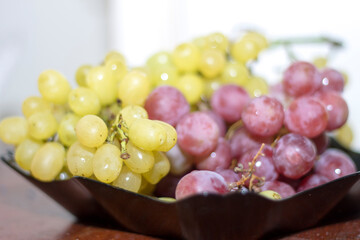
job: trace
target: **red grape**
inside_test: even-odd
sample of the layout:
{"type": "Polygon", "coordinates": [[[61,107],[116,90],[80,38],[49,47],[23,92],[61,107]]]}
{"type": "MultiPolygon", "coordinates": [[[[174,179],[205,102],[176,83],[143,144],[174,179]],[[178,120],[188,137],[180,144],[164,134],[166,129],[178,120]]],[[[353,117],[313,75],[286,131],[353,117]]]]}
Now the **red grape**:
{"type": "Polygon", "coordinates": [[[330,181],[328,178],[322,175],[318,174],[312,174],[302,179],[302,180],[297,190],[297,192],[305,191],[305,190],[321,185],[326,183],[330,181]]]}
{"type": "Polygon", "coordinates": [[[253,134],[265,137],[273,136],[280,130],[283,124],[284,116],[284,112],[282,104],[277,100],[273,98],[266,96],[260,96],[260,97],[252,99],[247,106],[243,109],[241,117],[246,130],[253,134]]]}
{"type": "Polygon", "coordinates": [[[334,69],[329,68],[325,68],[321,73],[322,84],[319,90],[322,91],[332,91],[343,92],[344,86],[344,78],[342,74],[334,69]]]}
{"type": "Polygon", "coordinates": [[[224,194],[229,192],[227,184],[225,180],[221,175],[217,173],[212,171],[202,170],[195,170],[182,177],[178,184],[176,188],[175,195],[176,199],[181,199],[195,194],[202,193],[213,193],[224,194]]]}
{"type": "Polygon", "coordinates": [[[225,180],[228,184],[236,182],[240,180],[240,178],[239,174],[235,173],[234,170],[230,169],[217,169],[216,172],[222,176],[223,176],[225,180]]]}
{"type": "Polygon", "coordinates": [[[219,128],[219,135],[222,137],[224,137],[226,133],[226,124],[222,117],[213,111],[209,110],[207,111],[203,111],[207,114],[216,122],[219,128]]]}
{"type": "Polygon", "coordinates": [[[211,100],[211,106],[214,111],[222,117],[225,121],[229,123],[233,123],[241,119],[241,114],[243,109],[250,99],[249,94],[241,87],[236,85],[228,84],[230,85],[225,85],[221,87],[213,93],[211,100]]]}
{"type": "Polygon", "coordinates": [[[160,86],[153,90],[148,97],[145,103],[145,108],[148,113],[149,119],[161,120],[175,127],[180,118],[189,112],[190,112],[190,107],[184,96],[180,91],[173,87],[169,86],[160,86]]]}
{"type": "Polygon", "coordinates": [[[327,148],[329,144],[330,140],[326,133],[324,131],[323,133],[316,137],[311,139],[315,145],[317,150],[317,154],[319,155],[323,153],[327,148]]]}
{"type": "Polygon", "coordinates": [[[273,181],[265,182],[263,186],[261,187],[262,191],[271,190],[272,190],[278,193],[282,198],[286,198],[291,196],[295,194],[296,193],[294,189],[288,184],[280,181],[275,181],[277,180],[273,181]]]}
{"type": "Polygon", "coordinates": [[[305,137],[298,134],[290,133],[281,137],[278,141],[275,147],[273,159],[278,172],[288,178],[293,179],[297,179],[303,176],[311,170],[314,165],[315,160],[316,156],[316,150],[315,146],[311,140],[305,137]]]}

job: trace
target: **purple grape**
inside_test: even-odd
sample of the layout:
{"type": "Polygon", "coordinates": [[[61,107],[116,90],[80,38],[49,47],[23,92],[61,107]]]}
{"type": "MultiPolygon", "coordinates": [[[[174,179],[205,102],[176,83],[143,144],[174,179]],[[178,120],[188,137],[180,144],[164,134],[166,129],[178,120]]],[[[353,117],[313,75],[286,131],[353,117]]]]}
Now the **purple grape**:
{"type": "Polygon", "coordinates": [[[329,68],[325,68],[321,73],[322,84],[319,90],[320,91],[335,91],[340,93],[343,92],[344,87],[344,83],[345,83],[343,75],[341,73],[334,69],[329,68]]]}
{"type": "Polygon", "coordinates": [[[318,174],[310,174],[310,175],[306,177],[301,181],[299,186],[297,190],[297,192],[305,191],[306,190],[326,183],[330,181],[328,178],[322,175],[318,174]]]}
{"type": "Polygon", "coordinates": [[[226,124],[222,117],[213,111],[207,110],[209,111],[203,111],[207,114],[216,122],[219,128],[219,135],[222,137],[224,137],[226,133],[226,124]]]}
{"type": "Polygon", "coordinates": [[[327,132],[323,132],[323,133],[316,137],[311,139],[315,145],[317,150],[317,155],[319,155],[323,153],[327,148],[329,144],[330,140],[330,139],[326,133],[327,132]]]}
{"type": "Polygon", "coordinates": [[[232,169],[217,169],[216,172],[222,176],[223,176],[225,180],[228,184],[236,182],[240,180],[240,178],[239,174],[235,173],[232,169]]]}

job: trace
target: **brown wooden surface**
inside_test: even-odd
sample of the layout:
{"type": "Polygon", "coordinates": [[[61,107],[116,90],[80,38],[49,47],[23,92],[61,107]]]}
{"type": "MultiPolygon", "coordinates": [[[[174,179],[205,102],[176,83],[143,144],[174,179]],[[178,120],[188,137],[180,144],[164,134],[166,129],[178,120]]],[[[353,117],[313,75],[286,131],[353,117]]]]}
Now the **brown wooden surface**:
{"type": "MultiPolygon", "coordinates": [[[[153,240],[157,238],[131,233],[121,230],[115,228],[106,223],[89,223],[79,222],[70,214],[55,202],[8,167],[2,162],[0,162],[0,240],[5,239],[48,240],[57,239],[61,240],[68,239],[96,239],[153,240]]],[[[355,218],[338,221],[333,221],[333,223],[315,227],[301,232],[286,235],[281,237],[276,236],[271,239],[281,239],[285,240],[294,239],[360,239],[360,213],[355,218]]]]}

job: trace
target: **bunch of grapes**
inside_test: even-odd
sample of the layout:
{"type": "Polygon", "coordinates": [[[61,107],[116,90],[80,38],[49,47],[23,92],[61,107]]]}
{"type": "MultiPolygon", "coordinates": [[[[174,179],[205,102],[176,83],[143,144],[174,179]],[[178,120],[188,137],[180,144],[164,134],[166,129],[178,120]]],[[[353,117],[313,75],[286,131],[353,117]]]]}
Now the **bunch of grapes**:
{"type": "Polygon", "coordinates": [[[251,74],[250,66],[269,45],[265,36],[255,32],[247,32],[231,43],[222,33],[214,33],[179,45],[171,52],[158,52],[148,59],[145,66],[130,68],[121,54],[114,51],[107,54],[103,62],[99,66],[84,65],[79,67],[75,75],[77,87],[73,88],[62,74],[51,69],[41,73],[38,80],[39,95],[26,98],[22,106],[23,117],[7,117],[0,122],[0,139],[6,143],[15,145],[15,160],[19,166],[41,181],[51,181],[73,176],[80,176],[93,179],[134,192],[150,194],[155,190],[156,196],[183,198],[193,194],[205,192],[226,193],[232,191],[255,191],[274,198],[285,197],[356,171],[355,165],[349,157],[335,149],[327,149],[328,139],[327,133],[343,126],[348,118],[347,104],[341,96],[344,86],[344,76],[336,70],[327,68],[320,71],[311,63],[300,61],[291,64],[285,72],[281,83],[269,87],[265,79],[251,74]]]}

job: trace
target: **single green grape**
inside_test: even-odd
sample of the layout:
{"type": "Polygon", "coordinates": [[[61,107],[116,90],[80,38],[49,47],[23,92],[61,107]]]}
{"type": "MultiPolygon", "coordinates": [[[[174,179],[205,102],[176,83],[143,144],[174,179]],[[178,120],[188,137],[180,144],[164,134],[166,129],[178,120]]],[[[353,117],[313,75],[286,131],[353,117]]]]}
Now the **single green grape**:
{"type": "Polygon", "coordinates": [[[54,180],[61,171],[64,165],[65,157],[65,149],[60,143],[52,142],[47,142],[37,150],[32,161],[30,170],[32,175],[38,180],[48,182],[54,180]]]}
{"type": "Polygon", "coordinates": [[[174,202],[177,200],[175,198],[167,197],[159,197],[158,199],[162,201],[172,203],[170,202],[174,202]]]}
{"type": "Polygon", "coordinates": [[[77,123],[80,119],[80,117],[75,114],[71,113],[68,113],[68,114],[64,116],[59,125],[58,132],[58,134],[60,141],[64,146],[68,147],[74,143],[77,139],[75,129],[77,123]]]}
{"type": "Polygon", "coordinates": [[[344,146],[350,149],[354,138],[353,130],[352,129],[348,123],[347,123],[335,131],[335,136],[336,140],[337,140],[344,146]]]}
{"type": "Polygon", "coordinates": [[[69,83],[65,77],[60,73],[54,70],[46,70],[41,73],[38,79],[38,88],[40,92],[44,99],[50,102],[58,104],[62,104],[66,103],[71,87],[69,83]]]}
{"type": "Polygon", "coordinates": [[[154,68],[149,70],[150,81],[154,87],[165,85],[175,86],[179,76],[178,69],[173,65],[165,65],[161,66],[157,67],[159,68],[154,68]]]}
{"type": "Polygon", "coordinates": [[[237,61],[241,63],[247,63],[248,61],[256,59],[260,50],[260,48],[256,40],[253,39],[248,37],[244,37],[232,44],[230,52],[232,57],[237,61]]]}
{"type": "Polygon", "coordinates": [[[170,169],[170,163],[165,153],[156,151],[154,152],[153,153],[155,162],[153,168],[149,171],[145,173],[142,174],[145,179],[150,183],[152,184],[156,184],[165,176],[169,173],[170,169]]]}
{"type": "Polygon", "coordinates": [[[81,145],[80,142],[76,142],[71,145],[66,154],[67,166],[69,170],[74,176],[78,176],[89,177],[93,174],[93,159],[96,149],[97,148],[91,148],[81,145]]]}
{"type": "Polygon", "coordinates": [[[192,43],[197,46],[200,51],[200,52],[208,48],[208,42],[206,36],[202,36],[200,37],[196,37],[196,38],[192,40],[192,43]]]}
{"type": "Polygon", "coordinates": [[[75,130],[78,141],[83,145],[87,147],[100,147],[105,141],[108,135],[108,130],[106,125],[104,121],[99,117],[95,115],[86,115],[80,119],[76,125],[75,130]]]}
{"type": "Polygon", "coordinates": [[[45,140],[51,137],[57,132],[58,128],[58,123],[56,119],[51,113],[47,112],[37,112],[39,113],[35,113],[29,117],[28,121],[29,133],[31,137],[37,140],[45,140]]]}
{"type": "Polygon", "coordinates": [[[22,111],[25,117],[28,118],[33,114],[37,112],[42,112],[46,111],[50,112],[51,110],[51,104],[43,98],[41,97],[36,96],[32,96],[25,99],[22,104],[22,111]]]}
{"type": "Polygon", "coordinates": [[[120,98],[122,102],[123,106],[132,105],[140,105],[140,106],[144,105],[145,101],[151,90],[151,84],[149,79],[147,75],[140,71],[131,71],[124,76],[124,77],[120,82],[118,88],[118,98],[120,98]]]}
{"type": "Polygon", "coordinates": [[[87,88],[83,87],[79,87],[74,89],[69,93],[68,102],[70,109],[75,113],[80,116],[89,115],[87,114],[92,114],[96,115],[100,112],[101,106],[99,98],[94,90],[87,88]]]}
{"type": "Polygon", "coordinates": [[[105,67],[110,73],[113,82],[114,81],[117,86],[120,81],[121,81],[128,71],[126,64],[121,60],[117,59],[108,59],[110,60],[106,61],[105,67]]]}
{"type": "Polygon", "coordinates": [[[146,65],[148,68],[153,69],[160,68],[158,67],[169,65],[173,65],[172,61],[171,57],[172,58],[170,53],[163,51],[159,52],[154,54],[147,60],[146,65]]]}
{"type": "Polygon", "coordinates": [[[133,144],[142,149],[148,151],[153,151],[160,147],[164,143],[166,142],[166,130],[162,125],[155,121],[148,119],[138,119],[134,121],[129,129],[129,137],[133,144]]]}
{"type": "Polygon", "coordinates": [[[261,51],[267,48],[269,45],[268,41],[264,35],[257,32],[249,31],[251,32],[247,32],[243,37],[243,39],[245,39],[249,41],[253,41],[257,44],[259,51],[261,51]]]}
{"type": "Polygon", "coordinates": [[[229,42],[227,38],[224,34],[217,32],[210,34],[204,38],[206,39],[206,44],[207,48],[210,48],[217,49],[225,53],[226,53],[229,46],[229,42]]]}
{"type": "Polygon", "coordinates": [[[204,94],[205,86],[204,80],[199,75],[191,73],[186,74],[181,76],[176,84],[176,88],[180,90],[182,92],[189,104],[194,104],[200,101],[201,100],[201,96],[204,94]]]}
{"type": "Polygon", "coordinates": [[[110,183],[114,181],[119,175],[124,161],[120,157],[121,153],[119,148],[115,145],[106,143],[101,146],[97,149],[93,158],[93,169],[95,177],[100,181],[106,183],[110,183]]]}
{"type": "Polygon", "coordinates": [[[139,191],[141,184],[142,177],[141,174],[133,172],[125,165],[123,165],[119,175],[112,183],[114,186],[130,191],[137,193],[139,191]]]}
{"type": "Polygon", "coordinates": [[[105,106],[110,104],[116,101],[117,95],[117,85],[115,81],[114,82],[111,74],[112,74],[109,69],[108,69],[104,66],[97,66],[90,69],[87,76],[87,86],[94,91],[97,95],[99,99],[102,106],[105,106]]]}
{"type": "Polygon", "coordinates": [[[268,94],[269,90],[268,84],[267,84],[266,80],[260,77],[258,77],[252,76],[247,83],[246,82],[245,88],[252,98],[253,97],[259,97],[259,96],[268,94]]]}
{"type": "Polygon", "coordinates": [[[15,160],[18,165],[23,169],[28,171],[30,170],[32,161],[34,156],[37,151],[43,144],[42,142],[28,138],[23,141],[16,147],[15,154],[15,160]]]}
{"type": "Polygon", "coordinates": [[[205,80],[204,91],[204,96],[208,98],[209,99],[211,99],[212,94],[223,85],[222,80],[219,78],[214,78],[212,79],[207,79],[205,80]]]}
{"type": "Polygon", "coordinates": [[[249,72],[245,65],[241,63],[237,62],[227,62],[223,72],[221,76],[221,78],[224,84],[236,84],[240,86],[244,86],[249,80],[249,72]]]}
{"type": "Polygon", "coordinates": [[[5,117],[0,123],[0,138],[4,143],[16,145],[20,144],[21,142],[27,138],[28,134],[28,124],[25,118],[23,117],[5,117]]]}
{"type": "Polygon", "coordinates": [[[195,72],[197,69],[199,64],[200,58],[200,51],[196,45],[192,43],[183,43],[179,45],[178,45],[173,52],[172,58],[175,65],[180,72],[195,72]]]}
{"type": "Polygon", "coordinates": [[[51,104],[51,114],[54,116],[58,123],[61,122],[62,118],[69,112],[70,112],[70,108],[69,108],[68,104],[51,104]]]}
{"type": "Polygon", "coordinates": [[[167,123],[162,121],[156,120],[152,120],[158,123],[165,129],[166,133],[166,141],[162,144],[155,150],[159,151],[166,152],[173,148],[175,145],[177,141],[177,133],[174,127],[167,123]]]}
{"type": "Polygon", "coordinates": [[[199,66],[199,69],[203,76],[207,78],[212,78],[216,77],[221,74],[225,66],[226,60],[224,53],[219,50],[215,49],[207,49],[202,52],[202,53],[199,66]]]}
{"type": "Polygon", "coordinates": [[[267,191],[263,191],[259,193],[261,195],[267,198],[274,200],[280,200],[281,198],[280,194],[274,191],[270,190],[265,190],[267,191]]]}
{"type": "Polygon", "coordinates": [[[121,113],[122,117],[126,124],[128,128],[130,128],[134,121],[138,119],[148,119],[148,114],[146,110],[143,107],[135,105],[128,105],[121,110],[121,113]]]}
{"type": "Polygon", "coordinates": [[[105,59],[105,64],[110,61],[113,60],[119,60],[123,62],[125,64],[126,64],[126,60],[124,56],[119,52],[117,51],[110,51],[106,54],[105,59]]]}
{"type": "Polygon", "coordinates": [[[91,65],[81,65],[77,70],[75,74],[75,79],[78,85],[78,86],[82,87],[86,87],[87,85],[87,76],[89,72],[92,67],[91,65]]]}
{"type": "Polygon", "coordinates": [[[153,167],[154,163],[154,156],[152,152],[143,150],[135,146],[130,140],[127,144],[127,151],[130,156],[131,157],[125,160],[124,161],[125,165],[132,171],[136,173],[143,173],[147,172],[153,167]]]}

